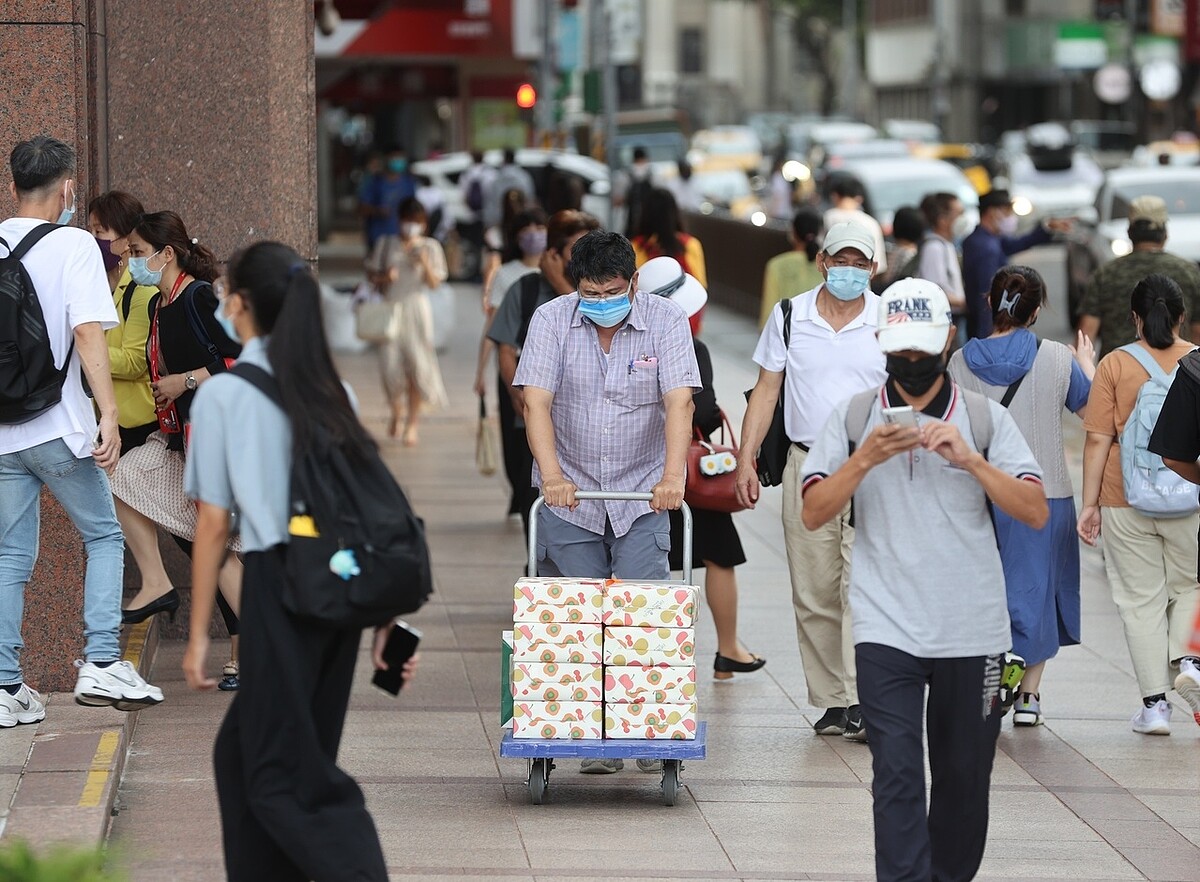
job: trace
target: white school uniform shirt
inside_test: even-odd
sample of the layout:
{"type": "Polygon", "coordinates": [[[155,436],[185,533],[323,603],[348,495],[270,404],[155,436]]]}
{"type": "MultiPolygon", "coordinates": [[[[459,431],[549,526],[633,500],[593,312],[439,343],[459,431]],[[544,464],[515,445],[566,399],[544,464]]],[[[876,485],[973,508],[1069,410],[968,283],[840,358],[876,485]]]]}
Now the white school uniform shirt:
{"type": "MultiPolygon", "coordinates": [[[[99,323],[103,331],[117,326],[118,316],[98,245],[94,237],[82,228],[65,226],[49,233],[31,248],[22,260],[32,282],[43,313],[55,366],[61,369],[71,348],[75,327],[92,322],[99,323]]],[[[30,421],[19,424],[0,424],[0,454],[16,453],[61,438],[78,459],[92,456],[97,424],[93,402],[84,392],[78,350],[72,352],[60,402],[30,421]]],[[[41,219],[14,217],[0,223],[0,236],[15,250],[26,234],[45,222],[41,219]]],[[[7,253],[0,244],[0,256],[7,253]]]]}
{"type": "Polygon", "coordinates": [[[786,351],[782,342],[782,307],[776,306],[762,332],[753,357],[754,362],[764,369],[777,372],[787,369],[783,391],[785,430],[790,439],[811,447],[836,405],[861,391],[881,386],[886,379],[885,358],[879,347],[875,332],[880,298],[869,290],[865,295],[862,312],[836,333],[818,311],[816,303],[821,286],[792,298],[792,321],[790,345],[786,351]]]}

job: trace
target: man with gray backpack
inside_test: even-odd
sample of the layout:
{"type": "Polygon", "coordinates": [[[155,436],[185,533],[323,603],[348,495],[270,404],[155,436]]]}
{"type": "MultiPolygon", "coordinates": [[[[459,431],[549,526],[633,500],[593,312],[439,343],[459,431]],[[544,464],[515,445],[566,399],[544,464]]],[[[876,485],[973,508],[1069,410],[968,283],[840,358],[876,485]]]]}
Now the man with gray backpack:
{"type": "Polygon", "coordinates": [[[17,215],[0,223],[0,437],[0,728],[38,722],[46,715],[41,696],[24,682],[19,660],[24,593],[38,554],[41,489],[46,486],[81,533],[87,557],[84,587],[85,659],[78,661],[77,703],[129,711],[163,702],[162,691],[144,681],[130,663],[119,658],[124,541],[108,481],[101,470],[115,467],[120,451],[118,419],[104,330],[117,324],[117,315],[97,241],[83,229],[68,226],[76,208],[75,156],[69,145],[43,135],[17,144],[11,154],[12,192],[17,202],[17,215]],[[85,376],[100,414],[99,424],[82,382],[85,376]]]}
{"type": "Polygon", "coordinates": [[[890,286],[881,296],[876,328],[888,375],[884,385],[846,399],[834,411],[810,450],[802,473],[803,521],[810,530],[833,518],[852,500],[856,529],[849,593],[863,721],[870,733],[877,879],[973,879],[983,855],[987,834],[989,783],[1001,716],[999,696],[1005,651],[1012,648],[1004,576],[990,515],[992,506],[1037,529],[1049,518],[1039,466],[1011,415],[998,403],[957,386],[945,372],[954,330],[948,298],[939,286],[923,279],[905,279],[890,286]],[[923,733],[927,738],[933,790],[926,812],[923,733]]]}

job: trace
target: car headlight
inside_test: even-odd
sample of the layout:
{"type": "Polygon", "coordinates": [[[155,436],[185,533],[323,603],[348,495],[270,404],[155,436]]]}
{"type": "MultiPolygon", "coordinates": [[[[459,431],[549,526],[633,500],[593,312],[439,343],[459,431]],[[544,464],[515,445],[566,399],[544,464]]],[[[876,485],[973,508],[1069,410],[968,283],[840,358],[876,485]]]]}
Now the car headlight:
{"type": "Polygon", "coordinates": [[[1012,204],[1013,210],[1016,215],[1020,217],[1025,217],[1030,215],[1033,210],[1033,203],[1026,197],[1022,196],[1018,196],[1013,199],[1012,204]]]}
{"type": "Polygon", "coordinates": [[[1122,257],[1131,253],[1133,249],[1132,244],[1128,239],[1116,239],[1111,244],[1112,253],[1117,257],[1122,257]]]}
{"type": "Polygon", "coordinates": [[[750,221],[753,225],[761,227],[765,225],[767,221],[767,216],[762,210],[755,210],[750,217],[750,221]]]}

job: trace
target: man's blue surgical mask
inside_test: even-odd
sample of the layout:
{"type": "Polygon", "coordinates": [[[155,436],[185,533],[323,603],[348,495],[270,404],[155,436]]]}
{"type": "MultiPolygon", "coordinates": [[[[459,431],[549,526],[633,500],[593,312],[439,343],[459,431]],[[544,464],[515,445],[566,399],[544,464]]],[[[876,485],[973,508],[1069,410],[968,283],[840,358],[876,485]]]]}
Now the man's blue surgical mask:
{"type": "Polygon", "coordinates": [[[837,299],[843,301],[852,301],[863,295],[868,288],[870,281],[870,271],[852,266],[829,266],[825,288],[837,299]]]}
{"type": "MultiPolygon", "coordinates": [[[[163,268],[156,270],[151,270],[148,266],[149,257],[130,257],[129,262],[129,270],[132,278],[137,285],[155,286],[161,281],[163,268]]],[[[155,251],[150,257],[156,256],[159,252],[155,251]]]]}
{"type": "MultiPolygon", "coordinates": [[[[76,212],[76,196],[72,187],[71,202],[69,209],[66,206],[60,214],[57,223],[60,225],[68,225],[72,220],[76,212]]],[[[64,190],[64,204],[65,202],[65,188],[64,190]]]]}
{"type": "Polygon", "coordinates": [[[390,172],[397,174],[402,174],[406,172],[408,165],[407,160],[402,158],[392,158],[388,160],[388,167],[390,172]]]}
{"type": "Polygon", "coordinates": [[[632,305],[629,295],[632,285],[632,281],[629,289],[618,295],[600,300],[590,300],[580,297],[579,312],[600,327],[609,328],[614,327],[622,322],[630,312],[632,305]]]}

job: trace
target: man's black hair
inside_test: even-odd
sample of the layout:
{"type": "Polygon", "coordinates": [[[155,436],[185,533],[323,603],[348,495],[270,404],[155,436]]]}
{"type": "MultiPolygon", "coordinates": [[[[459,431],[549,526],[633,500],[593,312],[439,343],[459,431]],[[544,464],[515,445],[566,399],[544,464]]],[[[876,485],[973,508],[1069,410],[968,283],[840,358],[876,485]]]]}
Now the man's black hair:
{"type": "Polygon", "coordinates": [[[1002,189],[994,189],[980,197],[979,204],[979,209],[981,214],[992,208],[1007,208],[1011,207],[1012,199],[1009,191],[1002,189]]]}
{"type": "Polygon", "coordinates": [[[18,143],[10,153],[10,164],[15,186],[19,194],[32,193],[69,175],[75,170],[75,153],[69,145],[48,136],[40,135],[29,140],[18,143]]]}
{"type": "Polygon", "coordinates": [[[577,286],[584,280],[601,283],[617,279],[631,280],[636,270],[636,264],[634,251],[628,239],[619,233],[602,230],[595,230],[584,235],[574,244],[566,272],[569,279],[577,286]]]}
{"type": "Polygon", "coordinates": [[[632,158],[634,162],[648,159],[649,155],[647,149],[643,146],[634,146],[632,154],[632,158]]]}
{"type": "Polygon", "coordinates": [[[510,147],[506,147],[503,151],[503,164],[507,166],[515,164],[516,160],[516,154],[514,149],[510,147]]]}
{"type": "Polygon", "coordinates": [[[831,179],[830,186],[830,194],[835,198],[845,198],[864,199],[866,194],[865,188],[859,179],[849,174],[838,174],[831,179]]]}

